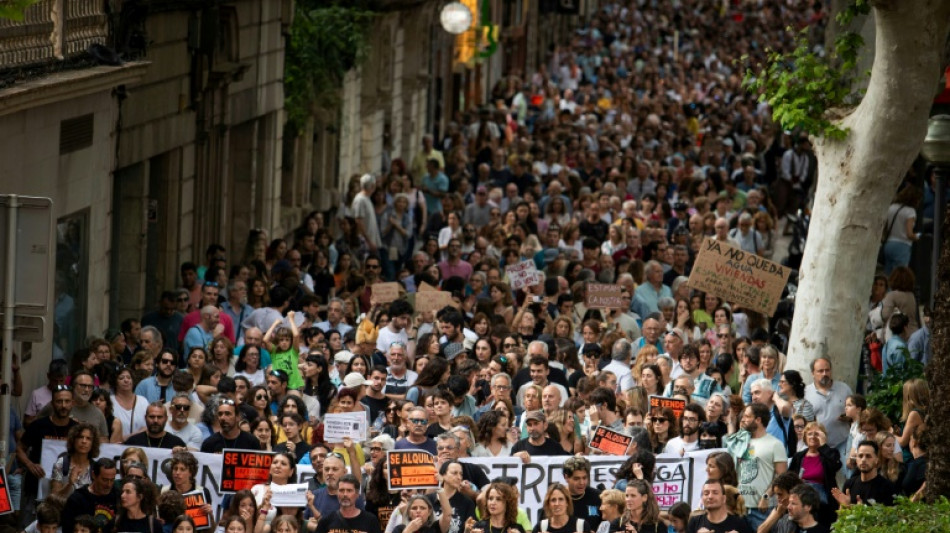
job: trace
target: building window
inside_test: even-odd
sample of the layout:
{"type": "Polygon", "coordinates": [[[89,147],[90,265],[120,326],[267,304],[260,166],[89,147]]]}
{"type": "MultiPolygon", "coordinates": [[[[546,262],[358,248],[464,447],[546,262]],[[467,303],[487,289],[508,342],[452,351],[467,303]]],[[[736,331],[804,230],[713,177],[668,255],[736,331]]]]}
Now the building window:
{"type": "Polygon", "coordinates": [[[88,293],[87,289],[88,273],[89,216],[87,210],[58,219],[56,228],[57,234],[54,294],[54,341],[53,354],[54,358],[68,358],[83,345],[86,332],[86,311],[88,307],[88,293]]]}

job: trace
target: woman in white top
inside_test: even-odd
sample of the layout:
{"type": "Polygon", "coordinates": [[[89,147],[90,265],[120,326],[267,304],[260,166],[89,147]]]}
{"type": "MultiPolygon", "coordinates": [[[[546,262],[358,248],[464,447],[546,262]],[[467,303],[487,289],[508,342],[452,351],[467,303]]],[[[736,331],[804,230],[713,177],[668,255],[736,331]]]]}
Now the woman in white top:
{"type": "Polygon", "coordinates": [[[271,485],[286,485],[290,483],[296,483],[297,477],[295,459],[292,455],[286,452],[278,452],[273,456],[268,483],[255,485],[250,489],[258,504],[261,513],[256,530],[262,531],[264,525],[269,525],[275,519],[278,514],[295,514],[299,508],[278,508],[271,506],[271,485]],[[285,509],[288,513],[280,512],[285,509]]]}
{"type": "Polygon", "coordinates": [[[608,239],[602,243],[601,248],[602,253],[606,255],[611,256],[615,253],[626,248],[625,237],[619,225],[611,224],[608,228],[608,239]]]}
{"type": "Polygon", "coordinates": [[[112,398],[114,419],[113,423],[111,443],[122,443],[131,435],[145,429],[145,415],[149,403],[148,399],[134,393],[132,371],[130,367],[124,367],[118,371],[113,388],[114,392],[112,398]]]}
{"type": "Polygon", "coordinates": [[[259,347],[247,344],[242,347],[238,359],[234,367],[235,371],[234,375],[246,377],[252,387],[266,384],[266,380],[263,368],[260,367],[261,351],[259,347]]]}
{"type": "Polygon", "coordinates": [[[478,435],[479,443],[472,452],[472,457],[506,457],[510,455],[512,445],[510,441],[509,434],[513,435],[516,440],[520,435],[517,429],[513,428],[507,415],[498,411],[493,410],[483,414],[478,423],[478,435]]]}
{"type": "Polygon", "coordinates": [[[438,237],[438,246],[442,253],[443,259],[446,257],[446,252],[450,240],[455,239],[461,239],[462,229],[459,217],[457,213],[451,210],[447,215],[447,220],[448,224],[440,230],[438,237]]]}

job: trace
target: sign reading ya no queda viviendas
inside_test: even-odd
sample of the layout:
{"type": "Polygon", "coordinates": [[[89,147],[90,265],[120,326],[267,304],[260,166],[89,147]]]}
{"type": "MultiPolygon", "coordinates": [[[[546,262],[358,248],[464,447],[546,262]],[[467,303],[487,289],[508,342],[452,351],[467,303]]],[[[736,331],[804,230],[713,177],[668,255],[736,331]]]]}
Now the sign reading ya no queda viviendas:
{"type": "Polygon", "coordinates": [[[690,288],[714,294],[729,302],[734,302],[745,308],[755,310],[771,316],[779,302],[790,272],[789,268],[760,256],[744,251],[728,243],[709,238],[704,241],[691,273],[688,284],[690,288]]]}

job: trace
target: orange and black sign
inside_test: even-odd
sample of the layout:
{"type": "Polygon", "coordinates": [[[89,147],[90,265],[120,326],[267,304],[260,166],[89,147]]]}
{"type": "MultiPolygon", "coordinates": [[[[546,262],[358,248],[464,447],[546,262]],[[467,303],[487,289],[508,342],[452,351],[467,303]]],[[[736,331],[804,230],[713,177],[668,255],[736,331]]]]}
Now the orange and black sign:
{"type": "Polygon", "coordinates": [[[614,455],[626,455],[629,446],[632,440],[631,436],[612,430],[603,426],[598,426],[592,434],[589,445],[590,448],[599,450],[607,454],[614,455]]]}
{"type": "Polygon", "coordinates": [[[274,455],[272,452],[265,452],[234,449],[224,449],[223,454],[220,488],[220,492],[227,493],[232,493],[245,489],[250,490],[254,485],[266,483],[269,476],[271,463],[274,455]]]}
{"type": "Polygon", "coordinates": [[[389,490],[435,488],[439,487],[435,465],[435,457],[430,453],[423,450],[392,450],[387,452],[387,461],[389,472],[389,490]]]}
{"type": "Polygon", "coordinates": [[[661,396],[649,395],[650,412],[652,416],[660,416],[660,409],[669,408],[672,410],[677,421],[678,421],[687,404],[687,400],[668,398],[661,396]]]}
{"type": "Polygon", "coordinates": [[[5,469],[0,468],[0,515],[11,513],[14,511],[9,490],[5,469]]]}
{"type": "Polygon", "coordinates": [[[186,509],[186,514],[192,518],[196,529],[203,529],[210,528],[211,524],[210,519],[208,515],[203,508],[208,502],[206,502],[202,491],[199,490],[183,494],[184,501],[186,509]]]}

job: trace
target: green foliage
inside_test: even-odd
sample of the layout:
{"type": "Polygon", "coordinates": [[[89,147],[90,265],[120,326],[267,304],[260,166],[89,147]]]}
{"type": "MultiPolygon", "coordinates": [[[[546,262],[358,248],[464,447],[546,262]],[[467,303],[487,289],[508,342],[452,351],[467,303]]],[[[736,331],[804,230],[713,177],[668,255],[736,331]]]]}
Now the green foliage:
{"type": "MultiPolygon", "coordinates": [[[[744,84],[748,89],[759,94],[759,100],[768,103],[773,111],[773,117],[785,130],[801,130],[810,134],[839,140],[845,138],[849,132],[837,126],[828,110],[854,106],[861,95],[852,91],[859,51],[864,42],[861,36],[854,32],[843,32],[836,39],[833,53],[828,57],[821,57],[814,53],[808,38],[811,28],[805,27],[795,37],[796,48],[787,54],[771,49],[767,50],[766,64],[758,64],[754,70],[748,63],[748,56],[741,59],[747,64],[744,84]]],[[[870,7],[866,0],[853,0],[851,4],[840,12],[836,18],[838,24],[846,27],[856,16],[870,13],[870,7]]]]}
{"type": "Polygon", "coordinates": [[[924,366],[919,362],[911,358],[906,352],[904,365],[896,367],[889,367],[887,375],[875,373],[868,386],[869,393],[867,397],[868,404],[880,410],[893,422],[899,421],[902,415],[903,385],[907,380],[924,377],[924,366]]]}
{"type": "Polygon", "coordinates": [[[317,108],[330,109],[339,106],[338,90],[347,71],[358,66],[367,57],[369,48],[369,35],[376,15],[366,2],[331,2],[315,0],[295,2],[295,17],[291,27],[285,61],[285,107],[290,125],[300,128],[317,108]]]}
{"type": "Polygon", "coordinates": [[[856,505],[839,510],[838,519],[833,528],[834,533],[929,533],[950,531],[950,502],[944,497],[932,504],[910,502],[907,498],[899,498],[895,506],[871,505],[856,505]]]}
{"type": "Polygon", "coordinates": [[[7,19],[17,21],[23,21],[25,16],[25,10],[39,0],[0,0],[0,19],[7,19]]]}

